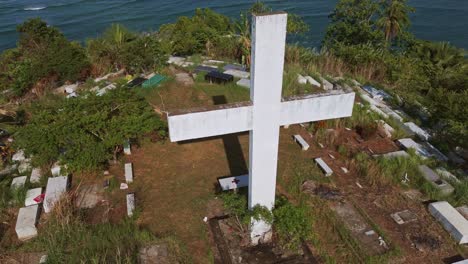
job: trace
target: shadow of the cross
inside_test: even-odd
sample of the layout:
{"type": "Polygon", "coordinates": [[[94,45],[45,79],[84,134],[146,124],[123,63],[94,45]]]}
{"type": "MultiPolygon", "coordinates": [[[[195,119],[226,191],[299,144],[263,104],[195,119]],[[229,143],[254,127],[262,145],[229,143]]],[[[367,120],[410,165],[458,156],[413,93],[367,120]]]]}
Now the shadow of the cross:
{"type": "MultiPolygon", "coordinates": [[[[237,176],[241,175],[248,174],[248,166],[244,155],[242,149],[238,136],[247,134],[249,132],[243,132],[241,133],[229,134],[220,136],[216,136],[189,140],[179,142],[179,144],[187,144],[191,143],[200,142],[222,138],[230,173],[232,175],[218,175],[221,176],[237,176]]],[[[223,95],[219,95],[217,96],[213,96],[212,98],[214,105],[218,105],[227,104],[227,98],[223,95]]]]}

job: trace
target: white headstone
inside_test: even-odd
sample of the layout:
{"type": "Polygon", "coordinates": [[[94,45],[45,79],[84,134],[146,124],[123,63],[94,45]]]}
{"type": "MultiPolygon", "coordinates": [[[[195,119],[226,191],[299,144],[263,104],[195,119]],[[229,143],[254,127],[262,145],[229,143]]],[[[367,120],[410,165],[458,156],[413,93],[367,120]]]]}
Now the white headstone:
{"type": "Polygon", "coordinates": [[[377,155],[373,155],[373,157],[382,157],[387,158],[404,157],[409,157],[409,155],[406,151],[402,150],[399,151],[391,152],[383,154],[377,155]]]}
{"type": "Polygon", "coordinates": [[[320,158],[316,158],[315,161],[319,167],[320,167],[327,177],[332,175],[333,173],[333,172],[329,166],[324,162],[326,161],[322,161],[324,160],[320,158]]]}
{"type": "Polygon", "coordinates": [[[223,178],[219,178],[218,181],[222,190],[225,191],[239,188],[248,186],[249,178],[248,180],[248,175],[240,175],[242,176],[227,177],[223,178]]]}
{"type": "Polygon", "coordinates": [[[133,182],[133,168],[132,163],[126,163],[125,166],[125,178],[127,183],[129,183],[133,182]]]}
{"type": "Polygon", "coordinates": [[[40,181],[42,174],[41,169],[39,168],[34,168],[31,173],[30,180],[31,183],[36,183],[40,182],[40,181]]]}
{"type": "Polygon", "coordinates": [[[309,150],[307,149],[310,147],[308,143],[301,137],[303,136],[298,135],[294,135],[293,137],[294,141],[298,143],[301,147],[303,151],[309,150]]]}
{"type": "Polygon", "coordinates": [[[59,176],[57,177],[53,177],[49,178],[47,184],[46,188],[44,201],[43,205],[45,213],[48,213],[52,211],[54,206],[61,198],[66,192],[69,184],[68,179],[69,181],[68,176],[59,176]]]}
{"type": "Polygon", "coordinates": [[[134,193],[131,193],[126,195],[127,211],[127,215],[130,216],[132,216],[135,209],[135,198],[134,193]]]}
{"type": "Polygon", "coordinates": [[[429,204],[429,211],[443,226],[451,235],[457,243],[462,244],[468,244],[468,221],[454,208],[446,201],[440,201],[429,204]]]}
{"type": "Polygon", "coordinates": [[[311,77],[309,76],[305,76],[305,78],[307,81],[308,82],[312,85],[317,87],[321,87],[321,84],[317,81],[311,77]]]}
{"type": "Polygon", "coordinates": [[[38,205],[33,205],[26,207],[20,208],[15,228],[17,235],[19,240],[24,241],[28,240],[37,236],[37,232],[36,225],[39,213],[39,209],[38,205]]]}
{"type": "Polygon", "coordinates": [[[13,178],[11,185],[11,188],[14,189],[22,188],[25,184],[27,179],[27,176],[19,176],[21,177],[17,177],[13,178]]]}
{"type": "Polygon", "coordinates": [[[334,87],[332,83],[331,83],[327,80],[324,78],[320,77],[320,79],[323,85],[323,89],[327,91],[333,90],[333,86],[334,87]]]}
{"type": "Polygon", "coordinates": [[[297,82],[300,84],[305,84],[307,83],[307,79],[303,76],[299,74],[297,76],[297,82]]]}
{"type": "Polygon", "coordinates": [[[384,121],[383,120],[379,120],[377,121],[383,130],[386,136],[387,137],[391,137],[394,132],[394,129],[384,121]]]}
{"type": "Polygon", "coordinates": [[[42,188],[35,188],[27,191],[26,196],[25,202],[25,206],[29,206],[41,203],[42,201],[38,199],[36,199],[40,201],[39,202],[34,200],[42,194],[42,188]]]}

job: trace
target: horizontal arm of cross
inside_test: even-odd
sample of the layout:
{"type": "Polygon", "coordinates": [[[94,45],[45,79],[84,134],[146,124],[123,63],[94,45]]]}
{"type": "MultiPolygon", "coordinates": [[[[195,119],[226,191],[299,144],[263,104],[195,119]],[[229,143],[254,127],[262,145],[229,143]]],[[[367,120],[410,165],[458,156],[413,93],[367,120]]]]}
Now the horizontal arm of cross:
{"type": "MultiPolygon", "coordinates": [[[[210,108],[193,109],[188,111],[168,113],[168,120],[170,136],[170,140],[174,142],[193,139],[248,131],[252,129],[252,115],[253,107],[250,102],[215,106],[210,108]]],[[[278,126],[292,124],[338,118],[348,117],[352,115],[352,110],[355,96],[353,92],[335,91],[324,94],[318,94],[295,97],[285,99],[281,102],[281,114],[278,126]]]]}

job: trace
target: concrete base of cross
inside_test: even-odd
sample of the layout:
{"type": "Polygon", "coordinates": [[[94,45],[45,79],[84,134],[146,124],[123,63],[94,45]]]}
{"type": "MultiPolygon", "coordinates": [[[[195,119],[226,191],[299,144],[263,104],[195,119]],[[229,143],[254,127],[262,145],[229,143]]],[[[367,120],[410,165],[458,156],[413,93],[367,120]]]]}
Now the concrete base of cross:
{"type": "Polygon", "coordinates": [[[272,229],[271,225],[262,220],[256,220],[252,219],[251,228],[251,244],[254,245],[271,242],[272,238],[272,229]]]}

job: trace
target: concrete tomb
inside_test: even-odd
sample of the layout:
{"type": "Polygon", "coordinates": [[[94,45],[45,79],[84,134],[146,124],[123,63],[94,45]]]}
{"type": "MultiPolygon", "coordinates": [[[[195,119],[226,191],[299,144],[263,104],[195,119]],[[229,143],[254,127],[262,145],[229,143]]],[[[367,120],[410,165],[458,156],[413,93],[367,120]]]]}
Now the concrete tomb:
{"type": "Polygon", "coordinates": [[[13,153],[12,160],[13,161],[24,161],[26,159],[25,156],[25,155],[23,150],[18,150],[14,155],[13,153]]]}
{"type": "Polygon", "coordinates": [[[441,161],[445,161],[445,162],[449,160],[449,158],[440,151],[438,149],[428,142],[423,142],[422,145],[427,151],[431,153],[433,157],[441,161]]]}
{"type": "Polygon", "coordinates": [[[373,99],[382,100],[386,99],[390,99],[391,97],[390,95],[383,91],[375,88],[371,86],[363,86],[362,89],[366,91],[373,99]]]}
{"type": "Polygon", "coordinates": [[[385,134],[386,137],[391,137],[394,132],[394,128],[389,125],[384,121],[383,120],[379,120],[377,121],[379,125],[382,129],[385,134]]]}
{"type": "Polygon", "coordinates": [[[425,165],[421,165],[420,164],[419,169],[423,175],[424,178],[428,181],[435,187],[444,195],[448,195],[452,193],[454,190],[453,186],[451,185],[446,181],[442,179],[431,169],[425,165]]]}
{"type": "Polygon", "coordinates": [[[398,224],[400,225],[415,221],[417,220],[417,216],[412,212],[408,210],[404,210],[404,211],[397,212],[390,215],[393,220],[398,224]]]}
{"type": "Polygon", "coordinates": [[[36,226],[39,214],[39,205],[33,205],[26,207],[20,208],[19,211],[16,223],[15,230],[17,234],[19,240],[24,241],[28,240],[37,236],[37,230],[36,226]]]}
{"type": "Polygon", "coordinates": [[[374,111],[375,112],[381,116],[385,118],[388,118],[389,116],[379,108],[376,106],[371,104],[370,106],[370,110],[374,111]]]}
{"type": "Polygon", "coordinates": [[[323,85],[323,89],[327,91],[333,90],[334,87],[332,83],[331,83],[327,80],[324,78],[320,77],[320,79],[323,85]]]}
{"type": "Polygon", "coordinates": [[[311,77],[309,76],[305,76],[305,78],[307,81],[309,83],[314,86],[319,87],[321,87],[321,84],[317,81],[311,77]]]}
{"type": "Polygon", "coordinates": [[[442,167],[438,167],[437,169],[436,167],[436,172],[443,178],[457,182],[459,182],[459,179],[454,175],[450,172],[444,168],[442,167]]]}
{"type": "Polygon", "coordinates": [[[198,73],[203,72],[208,73],[212,71],[217,71],[218,69],[217,67],[211,66],[197,66],[194,70],[195,73],[198,73]]]}
{"type": "Polygon", "coordinates": [[[301,146],[302,150],[306,151],[310,147],[308,143],[301,137],[303,136],[297,135],[293,135],[293,140],[301,146]]]}
{"type": "Polygon", "coordinates": [[[233,64],[228,64],[223,67],[223,70],[227,71],[228,70],[234,70],[245,71],[245,67],[241,65],[233,64]]]}
{"type": "Polygon", "coordinates": [[[429,204],[429,211],[443,226],[451,235],[456,242],[460,244],[468,244],[468,221],[453,207],[449,203],[445,201],[440,201],[429,204]]]}
{"type": "Polygon", "coordinates": [[[468,206],[466,205],[462,205],[464,206],[457,207],[456,210],[463,216],[468,220],[468,206]]]}
{"type": "Polygon", "coordinates": [[[397,143],[403,148],[407,150],[411,148],[415,150],[417,155],[418,155],[424,158],[428,158],[431,157],[431,154],[421,145],[417,143],[413,140],[410,138],[403,138],[405,139],[401,139],[397,140],[397,143]]]}
{"type": "Polygon", "coordinates": [[[243,175],[239,176],[229,177],[218,178],[218,181],[221,188],[224,191],[236,189],[248,186],[249,180],[248,175],[243,175]]]}
{"type": "Polygon", "coordinates": [[[19,176],[21,177],[17,177],[13,178],[11,185],[11,189],[17,189],[21,188],[25,185],[27,178],[27,176],[19,176]]]}
{"type": "Polygon", "coordinates": [[[75,204],[78,208],[82,208],[84,209],[89,208],[93,208],[101,202],[104,198],[103,192],[104,190],[101,184],[94,184],[93,185],[81,186],[78,191],[77,198],[76,196],[75,204]]]}
{"type": "Polygon", "coordinates": [[[64,195],[68,189],[69,183],[69,177],[67,176],[59,176],[57,177],[52,177],[48,179],[45,195],[44,201],[43,205],[45,213],[48,213],[52,211],[55,204],[61,199],[62,195],[64,195]]]}
{"type": "Polygon", "coordinates": [[[297,78],[297,82],[300,84],[305,84],[307,83],[307,79],[303,76],[299,74],[298,74],[297,78]]]}
{"type": "Polygon", "coordinates": [[[373,155],[373,157],[381,157],[388,158],[405,157],[409,157],[409,155],[406,151],[402,150],[398,151],[396,151],[383,154],[373,155]]]}
{"type": "Polygon", "coordinates": [[[126,163],[125,166],[125,179],[127,183],[129,183],[133,182],[133,168],[132,163],[126,163]]]}
{"type": "Polygon", "coordinates": [[[315,161],[316,163],[321,169],[325,174],[325,176],[330,176],[334,173],[333,172],[329,166],[323,161],[324,160],[320,158],[316,158],[315,161]]]}
{"type": "Polygon", "coordinates": [[[407,122],[403,124],[410,132],[417,135],[421,140],[425,140],[425,141],[429,140],[431,136],[430,135],[429,133],[418,126],[415,123],[411,122],[407,122]]]}
{"type": "Polygon", "coordinates": [[[123,150],[125,155],[131,155],[131,145],[129,140],[128,140],[124,142],[123,146],[123,150]]]}
{"type": "Polygon", "coordinates": [[[236,82],[237,85],[240,86],[250,89],[251,82],[250,79],[245,79],[243,78],[236,82]]]}
{"type": "Polygon", "coordinates": [[[132,216],[135,209],[135,198],[134,193],[130,193],[126,195],[127,213],[128,216],[132,216]]]}
{"type": "MultiPolygon", "coordinates": [[[[283,77],[287,16],[286,12],[270,14],[254,15],[252,19],[252,52],[250,102],[244,102],[186,111],[175,111],[168,114],[169,135],[172,142],[241,132],[250,130],[249,165],[249,208],[259,205],[272,209],[275,201],[279,132],[280,126],[307,122],[346,117],[351,116],[355,96],[353,91],[336,90],[327,93],[281,98],[283,77]]],[[[262,241],[269,241],[271,237],[271,225],[263,221],[253,219],[251,227],[251,244],[257,244],[262,241]]]]}
{"type": "Polygon", "coordinates": [[[222,73],[226,74],[231,75],[237,78],[246,79],[250,77],[250,73],[245,71],[240,70],[236,70],[232,69],[231,70],[227,70],[222,73]]]}
{"type": "Polygon", "coordinates": [[[25,161],[20,162],[20,163],[18,167],[18,172],[21,174],[23,174],[28,171],[32,169],[30,162],[25,160],[25,161]]]}
{"type": "Polygon", "coordinates": [[[25,202],[25,206],[29,206],[38,204],[42,203],[42,199],[41,196],[42,192],[42,188],[35,188],[27,191],[26,196],[25,202]]]}
{"type": "Polygon", "coordinates": [[[53,177],[60,176],[63,172],[60,164],[58,163],[60,162],[56,162],[56,164],[55,162],[51,168],[51,173],[53,177]]]}
{"type": "Polygon", "coordinates": [[[176,82],[186,86],[189,86],[194,84],[194,80],[193,79],[188,73],[183,72],[175,74],[175,78],[176,82]]]}

